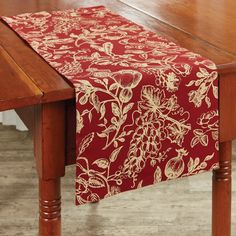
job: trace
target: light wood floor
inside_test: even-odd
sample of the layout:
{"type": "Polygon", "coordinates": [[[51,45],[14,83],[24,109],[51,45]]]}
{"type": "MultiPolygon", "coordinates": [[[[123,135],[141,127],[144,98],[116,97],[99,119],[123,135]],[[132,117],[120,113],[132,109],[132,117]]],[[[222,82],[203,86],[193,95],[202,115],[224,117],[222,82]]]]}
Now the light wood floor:
{"type": "MultiPolygon", "coordinates": [[[[211,173],[201,174],[196,176],[158,184],[154,186],[148,187],[139,190],[121,194],[102,201],[98,204],[91,204],[78,207],[74,206],[74,166],[70,166],[67,170],[66,176],[63,180],[62,197],[63,195],[63,209],[62,213],[63,221],[63,236],[153,236],[210,236],[211,212],[211,173]]],[[[37,179],[34,162],[32,144],[27,132],[21,132],[15,131],[13,127],[4,127],[0,125],[0,236],[32,236],[37,235],[37,179]]],[[[236,235],[236,193],[234,187],[233,204],[233,230],[232,235],[236,235]]],[[[236,161],[234,161],[233,169],[236,173],[236,161]]]]}

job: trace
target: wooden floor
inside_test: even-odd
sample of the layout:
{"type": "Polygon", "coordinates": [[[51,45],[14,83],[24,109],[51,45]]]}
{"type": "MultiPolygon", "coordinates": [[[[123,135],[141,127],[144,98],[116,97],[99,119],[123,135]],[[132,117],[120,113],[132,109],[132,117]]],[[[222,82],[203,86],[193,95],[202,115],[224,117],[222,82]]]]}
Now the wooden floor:
{"type": "MultiPolygon", "coordinates": [[[[70,166],[67,170],[66,176],[63,180],[63,187],[62,191],[63,201],[63,209],[62,213],[63,221],[63,236],[153,236],[210,236],[211,212],[211,173],[201,174],[196,176],[158,184],[154,186],[148,187],[139,190],[121,194],[102,201],[98,204],[91,204],[78,207],[74,206],[74,166],[70,166]]],[[[13,127],[4,127],[0,125],[0,232],[0,236],[32,236],[37,235],[37,179],[34,162],[32,144],[27,132],[23,132],[15,131],[13,127]]],[[[234,187],[233,204],[233,230],[232,235],[236,235],[236,192],[234,187]]],[[[233,170],[236,174],[236,161],[234,161],[234,166],[233,170]]]]}

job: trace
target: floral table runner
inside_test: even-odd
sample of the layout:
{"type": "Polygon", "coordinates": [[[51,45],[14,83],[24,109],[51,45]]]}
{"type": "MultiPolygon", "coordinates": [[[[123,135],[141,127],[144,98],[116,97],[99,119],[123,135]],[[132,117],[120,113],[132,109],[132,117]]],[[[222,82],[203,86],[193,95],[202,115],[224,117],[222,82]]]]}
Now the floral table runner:
{"type": "Polygon", "coordinates": [[[55,69],[73,83],[76,93],[77,128],[76,133],[77,154],[76,171],[76,204],[82,204],[99,200],[127,190],[135,189],[162,181],[195,174],[218,167],[218,76],[215,64],[207,59],[175,44],[140,26],[110,11],[103,6],[50,12],[28,13],[10,17],[2,17],[24,40],[55,69]]]}

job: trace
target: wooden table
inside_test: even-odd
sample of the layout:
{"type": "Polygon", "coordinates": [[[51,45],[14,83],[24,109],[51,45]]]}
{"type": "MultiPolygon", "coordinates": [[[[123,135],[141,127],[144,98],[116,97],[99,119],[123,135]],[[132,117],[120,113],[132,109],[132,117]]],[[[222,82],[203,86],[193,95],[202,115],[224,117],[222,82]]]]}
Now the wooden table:
{"type": "MultiPolygon", "coordinates": [[[[35,12],[43,10],[51,11],[61,9],[75,8],[82,6],[104,5],[116,12],[165,36],[184,47],[201,54],[211,59],[217,64],[220,76],[220,169],[213,173],[213,191],[212,236],[230,236],[231,214],[231,155],[232,141],[236,136],[236,32],[235,28],[236,20],[236,1],[232,0],[221,1],[217,0],[200,0],[196,1],[182,0],[151,0],[147,1],[139,0],[126,0],[118,1],[100,0],[98,4],[91,0],[78,1],[70,0],[0,0],[0,15],[13,15],[26,12],[35,12]]],[[[39,180],[39,210],[40,214],[39,221],[39,236],[61,236],[60,197],[60,178],[64,176],[66,165],[75,163],[75,145],[74,141],[75,133],[74,89],[11,30],[4,23],[0,21],[0,111],[14,108],[31,131],[34,139],[35,156],[39,180]]]]}

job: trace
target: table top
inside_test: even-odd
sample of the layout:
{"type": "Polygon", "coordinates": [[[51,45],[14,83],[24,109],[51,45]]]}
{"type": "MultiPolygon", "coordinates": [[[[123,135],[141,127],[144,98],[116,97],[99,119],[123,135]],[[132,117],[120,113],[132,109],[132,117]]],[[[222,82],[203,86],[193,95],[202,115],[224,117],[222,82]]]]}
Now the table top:
{"type": "MultiPolygon", "coordinates": [[[[236,6],[236,1],[232,0],[191,0],[193,1],[185,0],[150,0],[147,5],[144,0],[120,0],[124,3],[148,14],[166,24],[170,25],[179,30],[191,35],[197,39],[210,44],[209,46],[223,51],[235,57],[236,57],[236,29],[235,31],[236,16],[235,12],[236,6]]],[[[194,47],[193,50],[197,50],[194,47]]]]}
{"type": "MultiPolygon", "coordinates": [[[[27,12],[35,12],[44,10],[48,11],[82,7],[83,6],[90,6],[103,5],[115,12],[133,21],[146,27],[192,51],[199,53],[215,62],[219,68],[236,71],[236,29],[235,31],[236,17],[233,10],[236,9],[236,1],[232,0],[219,1],[217,0],[200,0],[196,1],[180,0],[151,0],[147,1],[139,0],[102,0],[98,1],[88,0],[81,1],[65,0],[23,0],[2,0],[0,3],[0,15],[14,15],[27,12]]],[[[52,68],[21,39],[1,20],[0,28],[0,110],[15,108],[42,103],[70,99],[74,98],[74,90],[70,84],[52,68]]]]}

